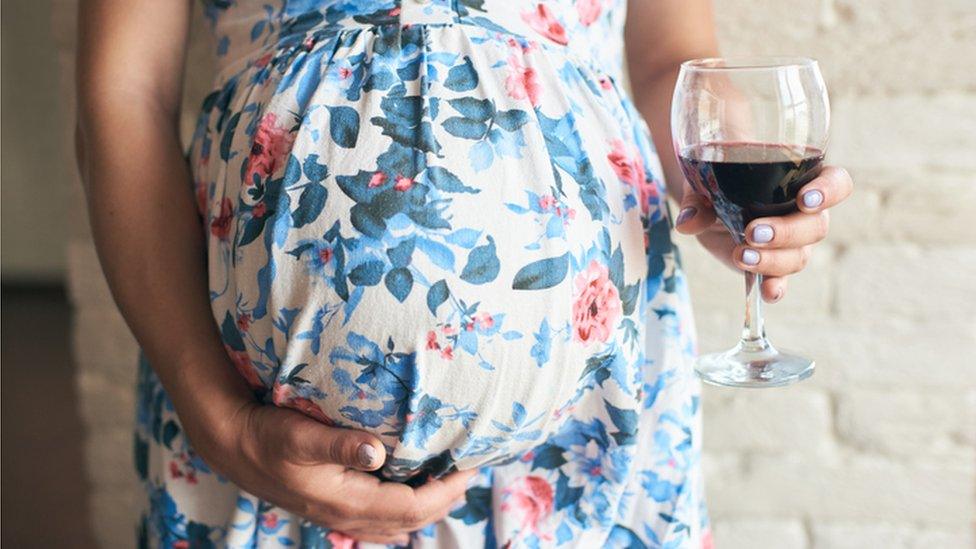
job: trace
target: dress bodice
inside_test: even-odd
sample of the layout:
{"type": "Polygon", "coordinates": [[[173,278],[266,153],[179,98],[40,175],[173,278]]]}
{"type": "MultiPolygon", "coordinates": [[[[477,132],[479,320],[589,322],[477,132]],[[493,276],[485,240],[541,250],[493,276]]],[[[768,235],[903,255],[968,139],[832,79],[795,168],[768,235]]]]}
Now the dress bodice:
{"type": "Polygon", "coordinates": [[[627,0],[278,0],[203,0],[216,40],[217,65],[222,68],[274,48],[301,42],[310,35],[335,33],[345,29],[381,25],[475,25],[549,48],[568,47],[577,58],[614,77],[619,77],[622,68],[623,29],[627,0]]]}

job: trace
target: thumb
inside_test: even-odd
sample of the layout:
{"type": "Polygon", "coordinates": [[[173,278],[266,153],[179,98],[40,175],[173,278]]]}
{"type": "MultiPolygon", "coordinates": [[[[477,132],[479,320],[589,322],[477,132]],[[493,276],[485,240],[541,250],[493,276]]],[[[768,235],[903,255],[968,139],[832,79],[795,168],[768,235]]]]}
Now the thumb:
{"type": "Polygon", "coordinates": [[[714,209],[705,197],[697,192],[685,181],[683,187],[683,194],[678,215],[675,220],[675,227],[681,234],[694,235],[699,234],[713,225],[716,218],[714,209]]]}
{"type": "Polygon", "coordinates": [[[335,464],[363,471],[372,471],[380,468],[386,460],[386,449],[380,440],[367,432],[329,426],[292,410],[281,410],[288,413],[288,417],[279,427],[285,436],[284,457],[293,463],[310,464],[335,464]]]}
{"type": "Polygon", "coordinates": [[[366,432],[349,429],[322,426],[322,435],[312,443],[314,453],[320,457],[321,461],[336,464],[363,471],[372,471],[380,468],[386,460],[386,453],[384,445],[374,436],[366,432]]]}

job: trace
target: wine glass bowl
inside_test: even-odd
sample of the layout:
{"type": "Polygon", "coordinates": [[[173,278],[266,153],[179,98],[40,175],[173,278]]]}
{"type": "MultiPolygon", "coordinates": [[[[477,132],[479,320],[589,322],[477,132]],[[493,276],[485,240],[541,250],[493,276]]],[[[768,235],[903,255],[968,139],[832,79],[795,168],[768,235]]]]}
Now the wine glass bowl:
{"type": "MultiPolygon", "coordinates": [[[[744,243],[747,224],[758,217],[787,215],[797,210],[796,199],[798,191],[819,173],[827,140],[829,123],[829,103],[825,86],[816,61],[806,58],[780,57],[703,58],[682,63],[676,85],[671,110],[672,139],[680,165],[693,190],[709,199],[718,217],[739,244],[744,243]]],[[[802,356],[777,350],[766,337],[761,312],[761,275],[745,272],[747,301],[744,327],[739,343],[729,351],[699,356],[695,369],[706,382],[727,386],[760,387],[782,386],[812,375],[815,362],[802,356]]]]}

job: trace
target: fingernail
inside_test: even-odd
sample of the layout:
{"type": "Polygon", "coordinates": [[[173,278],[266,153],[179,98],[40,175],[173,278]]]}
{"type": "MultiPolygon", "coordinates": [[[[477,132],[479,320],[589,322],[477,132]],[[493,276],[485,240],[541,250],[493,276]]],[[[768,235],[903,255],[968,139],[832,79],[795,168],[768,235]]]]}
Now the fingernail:
{"type": "Polygon", "coordinates": [[[396,543],[400,546],[408,546],[410,542],[410,540],[409,536],[402,536],[404,537],[397,538],[397,542],[396,543]]]}
{"type": "Polygon", "coordinates": [[[676,225],[680,225],[684,223],[694,217],[697,213],[697,208],[693,207],[686,207],[680,211],[678,216],[675,221],[676,225]]]}
{"type": "Polygon", "coordinates": [[[752,240],[756,243],[767,243],[772,241],[774,237],[774,232],[772,226],[765,224],[760,224],[753,228],[752,240]]]}
{"type": "Polygon", "coordinates": [[[808,208],[815,208],[821,205],[824,201],[824,197],[822,193],[818,190],[811,190],[804,193],[802,198],[804,205],[808,208]]]}
{"type": "Polygon", "coordinates": [[[772,300],[773,304],[781,300],[783,296],[783,291],[780,287],[780,289],[778,289],[772,300]]]}
{"type": "Polygon", "coordinates": [[[364,443],[359,446],[357,453],[358,453],[358,458],[362,466],[367,467],[371,467],[376,459],[376,450],[371,444],[364,443]]]}
{"type": "Polygon", "coordinates": [[[760,255],[757,251],[750,249],[745,249],[742,253],[742,262],[747,265],[754,266],[758,264],[760,260],[760,255]]]}

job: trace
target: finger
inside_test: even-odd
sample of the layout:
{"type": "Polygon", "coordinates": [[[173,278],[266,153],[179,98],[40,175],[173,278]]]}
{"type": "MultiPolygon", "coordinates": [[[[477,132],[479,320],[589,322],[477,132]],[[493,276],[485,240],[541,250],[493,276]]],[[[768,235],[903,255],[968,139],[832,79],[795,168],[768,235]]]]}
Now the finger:
{"type": "Polygon", "coordinates": [[[746,246],[737,246],[732,256],[737,267],[743,270],[770,276],[782,276],[797,273],[807,265],[811,251],[809,247],[794,248],[778,250],[760,250],[746,246]]]}
{"type": "Polygon", "coordinates": [[[825,166],[817,177],[804,186],[797,195],[797,205],[802,212],[813,213],[829,208],[845,200],[853,190],[853,180],[845,169],[834,166],[825,166]]]}
{"type": "Polygon", "coordinates": [[[810,214],[798,212],[779,217],[766,217],[753,220],[747,227],[745,232],[747,243],[753,247],[774,249],[795,248],[817,243],[826,237],[829,229],[829,213],[826,209],[816,213],[810,214]]]}
{"type": "Polygon", "coordinates": [[[675,220],[675,227],[681,234],[696,235],[711,227],[715,220],[714,210],[705,197],[696,193],[686,181],[678,215],[675,220]]]}
{"type": "Polygon", "coordinates": [[[788,277],[784,276],[771,276],[763,278],[761,289],[763,298],[768,303],[775,303],[781,300],[785,296],[788,283],[788,277]]]}
{"type": "MultiPolygon", "coordinates": [[[[374,436],[365,432],[327,426],[296,411],[279,409],[283,419],[273,424],[278,437],[284,439],[280,450],[282,457],[288,461],[299,465],[334,464],[365,471],[375,470],[382,466],[386,457],[386,452],[382,443],[374,436]]],[[[272,437],[264,440],[274,440],[272,437]]]]}
{"type": "Polygon", "coordinates": [[[368,500],[375,520],[395,523],[410,530],[415,530],[434,522],[451,509],[456,499],[462,497],[467,487],[468,481],[478,473],[474,470],[453,473],[441,479],[433,479],[417,489],[412,489],[400,483],[376,483],[368,500]]]}

